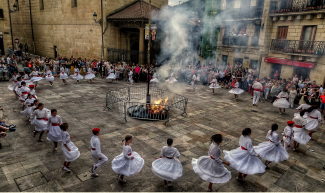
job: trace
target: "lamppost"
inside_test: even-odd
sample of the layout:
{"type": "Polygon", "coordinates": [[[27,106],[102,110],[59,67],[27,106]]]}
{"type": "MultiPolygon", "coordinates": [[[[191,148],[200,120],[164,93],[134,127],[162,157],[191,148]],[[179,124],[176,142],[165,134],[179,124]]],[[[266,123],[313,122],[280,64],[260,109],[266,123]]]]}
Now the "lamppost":
{"type": "Polygon", "coordinates": [[[95,13],[94,11],[93,18],[96,24],[97,23],[101,26],[101,28],[102,41],[101,52],[101,59],[104,60],[104,47],[103,34],[104,36],[103,27],[103,11],[102,0],[101,3],[101,20],[100,18],[97,22],[97,17],[96,11],[95,13]]]}
{"type": "Polygon", "coordinates": [[[11,14],[12,13],[16,12],[17,8],[17,6],[15,3],[13,6],[14,10],[12,10],[10,9],[9,0],[8,1],[8,5],[9,15],[10,29],[11,33],[10,31],[11,35],[12,41],[12,49],[14,49],[14,43],[12,31],[11,14]]]}

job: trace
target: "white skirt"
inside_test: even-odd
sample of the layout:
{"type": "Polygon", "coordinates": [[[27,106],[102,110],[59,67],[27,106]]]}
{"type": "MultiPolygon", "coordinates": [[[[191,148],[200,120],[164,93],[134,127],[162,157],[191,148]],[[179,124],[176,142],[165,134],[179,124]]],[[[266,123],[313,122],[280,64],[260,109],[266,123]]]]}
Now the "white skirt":
{"type": "Polygon", "coordinates": [[[17,87],[18,87],[17,83],[14,82],[12,85],[8,86],[8,89],[14,91],[14,90],[17,91],[17,87]]]}
{"type": "Polygon", "coordinates": [[[194,172],[200,176],[203,180],[213,183],[224,183],[228,182],[231,178],[231,172],[227,170],[221,162],[214,160],[209,156],[202,156],[198,159],[192,159],[192,164],[194,172]]]}
{"type": "Polygon", "coordinates": [[[176,158],[171,159],[165,158],[161,158],[156,160],[152,163],[152,172],[160,178],[165,180],[168,181],[174,181],[181,177],[182,176],[182,172],[183,170],[181,162],[176,158]]]}
{"type": "Polygon", "coordinates": [[[54,77],[52,76],[48,77],[50,76],[47,76],[45,77],[46,81],[51,82],[55,81],[54,80],[54,77]]]}
{"type": "Polygon", "coordinates": [[[245,91],[239,88],[234,88],[230,90],[229,93],[238,95],[243,93],[245,91]]]}
{"type": "Polygon", "coordinates": [[[59,126],[54,126],[50,125],[48,128],[49,132],[47,136],[47,139],[50,141],[57,142],[62,141],[61,130],[59,126]]]}
{"type": "Polygon", "coordinates": [[[91,79],[94,79],[95,77],[96,76],[92,73],[87,73],[87,76],[86,74],[85,79],[89,79],[87,80],[91,79]]]}
{"type": "Polygon", "coordinates": [[[39,132],[44,131],[47,129],[47,123],[49,122],[42,119],[37,119],[36,117],[33,121],[33,123],[35,126],[35,130],[39,132]]]}
{"type": "Polygon", "coordinates": [[[223,151],[225,155],[224,159],[230,162],[230,166],[240,172],[244,174],[252,175],[258,173],[264,173],[265,171],[266,166],[262,163],[258,157],[256,156],[251,155],[247,150],[243,150],[239,147],[235,149],[230,151],[223,151]]]}
{"type": "Polygon", "coordinates": [[[277,145],[275,143],[268,141],[261,143],[257,146],[254,147],[254,151],[260,155],[260,157],[268,161],[279,163],[280,162],[288,159],[289,158],[289,154],[287,152],[281,144],[281,143],[277,145]]]}
{"type": "Polygon", "coordinates": [[[131,155],[135,158],[133,160],[129,159],[126,159],[122,153],[118,156],[115,157],[112,161],[112,167],[113,171],[119,174],[126,176],[130,176],[136,174],[140,172],[144,164],[144,161],[139,154],[133,151],[131,155]]]}
{"type": "Polygon", "coordinates": [[[277,99],[273,104],[273,106],[280,108],[289,108],[290,107],[290,103],[284,98],[279,98],[281,99],[277,99]]]}
{"type": "Polygon", "coordinates": [[[110,73],[108,77],[105,79],[111,79],[115,80],[116,78],[115,74],[114,73],[110,73]]]}
{"type": "Polygon", "coordinates": [[[37,82],[43,80],[43,78],[41,77],[35,76],[31,78],[30,81],[33,82],[37,82]]]}
{"type": "Polygon", "coordinates": [[[172,77],[170,78],[167,80],[166,79],[166,83],[174,83],[178,81],[173,77],[172,77]]]}
{"type": "Polygon", "coordinates": [[[319,123],[318,119],[316,119],[310,118],[309,115],[306,119],[307,123],[305,126],[305,130],[306,129],[310,131],[317,131],[319,128],[319,123]]]}
{"type": "Polygon", "coordinates": [[[211,89],[215,89],[222,88],[218,85],[220,84],[215,84],[215,86],[212,82],[209,87],[211,89]]]}
{"type": "Polygon", "coordinates": [[[60,79],[65,79],[63,80],[68,79],[68,75],[66,73],[62,73],[61,71],[60,75],[60,79]]]}
{"type": "Polygon", "coordinates": [[[152,83],[159,83],[158,79],[156,78],[154,78],[149,81],[152,83]]]}
{"type": "Polygon", "coordinates": [[[76,80],[82,80],[83,78],[83,77],[79,72],[77,76],[76,72],[74,75],[71,75],[72,78],[76,80]]]}
{"type": "Polygon", "coordinates": [[[23,111],[20,112],[27,117],[31,117],[30,116],[32,112],[32,107],[28,107],[23,111]]]}
{"type": "Polygon", "coordinates": [[[306,134],[303,128],[301,128],[293,127],[293,135],[292,139],[300,144],[307,144],[308,142],[311,138],[310,136],[306,134]]]}
{"type": "Polygon", "coordinates": [[[65,157],[65,161],[67,162],[71,162],[75,160],[80,156],[80,152],[76,146],[75,146],[73,142],[70,141],[70,142],[66,144],[69,148],[71,151],[69,152],[66,147],[65,147],[63,143],[61,145],[62,150],[65,157]]]}

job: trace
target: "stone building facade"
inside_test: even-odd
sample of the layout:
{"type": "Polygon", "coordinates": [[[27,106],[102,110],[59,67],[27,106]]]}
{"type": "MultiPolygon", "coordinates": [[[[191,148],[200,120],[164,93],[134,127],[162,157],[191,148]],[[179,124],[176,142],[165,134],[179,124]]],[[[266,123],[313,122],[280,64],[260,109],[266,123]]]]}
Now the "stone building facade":
{"type": "MultiPolygon", "coordinates": [[[[101,26],[94,21],[93,16],[94,12],[98,13],[97,20],[101,20],[101,3],[103,7],[103,31],[105,31],[103,36],[104,48],[104,58],[109,59],[108,48],[120,48],[127,40],[125,36],[121,36],[120,28],[116,27],[115,24],[107,21],[106,16],[111,14],[128,6],[138,1],[134,0],[72,0],[19,0],[19,11],[11,14],[12,18],[13,38],[19,38],[23,44],[27,43],[32,53],[35,49],[35,54],[52,57],[57,55],[64,56],[70,56],[94,59],[101,59],[102,33],[101,26]]],[[[163,6],[168,4],[168,0],[152,0],[152,5],[158,8],[162,8],[163,6]]],[[[12,5],[18,0],[9,0],[12,5]]]]}
{"type": "MultiPolygon", "coordinates": [[[[12,47],[12,36],[10,28],[9,12],[8,5],[8,0],[0,0],[0,47],[1,51],[0,55],[7,55],[9,47],[12,47]]],[[[13,10],[13,9],[12,5],[9,5],[12,10],[13,10]]]]}

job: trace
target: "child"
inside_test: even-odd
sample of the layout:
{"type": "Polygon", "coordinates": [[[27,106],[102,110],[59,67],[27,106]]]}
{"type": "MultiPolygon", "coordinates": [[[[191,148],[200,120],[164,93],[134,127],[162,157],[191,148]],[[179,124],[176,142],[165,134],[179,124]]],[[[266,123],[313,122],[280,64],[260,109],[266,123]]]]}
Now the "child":
{"type": "Polygon", "coordinates": [[[208,87],[213,90],[213,94],[214,93],[214,89],[217,89],[221,87],[219,86],[217,81],[217,77],[215,76],[213,80],[210,82],[212,84],[208,87]]]}
{"type": "Polygon", "coordinates": [[[202,156],[198,159],[192,159],[192,164],[194,172],[199,175],[202,179],[207,181],[209,182],[208,191],[213,192],[212,187],[213,183],[224,183],[228,182],[231,178],[231,172],[226,169],[223,164],[228,165],[229,167],[230,163],[228,162],[220,159],[221,155],[221,151],[220,147],[219,147],[223,140],[222,135],[220,134],[216,134],[211,137],[210,142],[211,144],[209,149],[208,156],[202,156]]]}
{"type": "Polygon", "coordinates": [[[68,172],[71,172],[70,167],[70,163],[75,160],[80,156],[80,152],[78,149],[70,139],[75,138],[76,138],[75,136],[71,137],[70,136],[67,131],[69,127],[68,123],[63,123],[60,127],[61,131],[62,129],[61,135],[62,139],[62,143],[61,147],[65,158],[64,164],[63,164],[62,168],[68,172]]]}
{"type": "Polygon", "coordinates": [[[87,74],[85,77],[85,79],[87,79],[91,82],[93,82],[93,80],[95,77],[95,75],[92,70],[90,66],[91,65],[88,65],[88,69],[87,74]]]}
{"type": "Polygon", "coordinates": [[[293,108],[294,102],[295,99],[297,94],[297,90],[293,87],[292,86],[289,92],[289,101],[291,108],[293,108]]]}
{"type": "Polygon", "coordinates": [[[54,77],[52,74],[52,71],[50,69],[43,75],[47,76],[45,78],[49,83],[50,81],[50,86],[52,86],[53,85],[54,77]]]}
{"type": "Polygon", "coordinates": [[[47,139],[50,141],[54,142],[54,150],[57,151],[57,148],[58,142],[62,141],[62,139],[60,125],[62,125],[62,119],[58,114],[57,116],[57,111],[56,109],[52,109],[51,111],[51,115],[48,121],[47,133],[48,133],[47,139]]]}
{"type": "Polygon", "coordinates": [[[195,91],[195,86],[196,76],[194,72],[193,71],[191,84],[194,91],[195,91]]]}
{"type": "Polygon", "coordinates": [[[287,89],[285,88],[283,88],[282,92],[281,92],[277,95],[275,95],[277,98],[275,102],[274,101],[273,106],[278,107],[279,109],[279,113],[281,116],[282,112],[282,108],[284,113],[285,112],[285,108],[289,108],[290,106],[289,102],[287,100],[288,96],[289,96],[287,92],[287,89]]]}
{"type": "Polygon", "coordinates": [[[77,80],[77,85],[78,83],[80,82],[78,81],[83,79],[83,77],[80,73],[79,69],[77,68],[75,68],[74,71],[74,75],[71,75],[72,78],[76,80],[77,80]]]}
{"type": "Polygon", "coordinates": [[[308,113],[308,117],[306,118],[307,124],[306,122],[305,128],[310,131],[309,134],[310,137],[312,137],[312,134],[318,130],[323,120],[322,119],[321,114],[318,110],[316,106],[311,106],[310,108],[305,111],[308,113]]]}
{"type": "Polygon", "coordinates": [[[289,121],[287,122],[288,126],[285,127],[282,134],[283,135],[284,147],[287,150],[291,149],[290,148],[291,143],[291,139],[293,135],[293,130],[292,130],[294,123],[293,121],[289,121]]]}
{"type": "Polygon", "coordinates": [[[112,162],[112,168],[118,175],[118,180],[125,183],[124,176],[130,176],[139,173],[142,168],[144,164],[144,161],[138,153],[134,152],[130,146],[130,143],[132,143],[132,136],[128,135],[126,135],[125,140],[121,141],[126,143],[123,144],[123,152],[118,156],[116,156],[112,162]]]}
{"type": "Polygon", "coordinates": [[[39,80],[40,82],[43,78],[39,76],[39,72],[35,70],[37,69],[35,67],[34,69],[31,73],[31,74],[29,75],[33,77],[29,80],[32,82],[34,82],[35,89],[36,89],[38,82],[39,80]]]}
{"type": "Polygon", "coordinates": [[[30,93],[34,99],[37,99],[36,92],[34,89],[35,86],[33,85],[29,85],[30,93]]]}
{"type": "Polygon", "coordinates": [[[238,95],[244,92],[245,91],[239,88],[239,84],[237,79],[233,79],[231,86],[233,88],[228,92],[234,94],[235,98],[236,101],[238,99],[238,95]]]}
{"type": "Polygon", "coordinates": [[[254,77],[252,75],[249,80],[249,84],[248,82],[249,88],[249,94],[253,95],[253,90],[252,86],[254,81],[254,77]]]}
{"type": "Polygon", "coordinates": [[[150,83],[153,83],[155,85],[160,82],[158,80],[157,78],[156,71],[155,69],[154,72],[154,73],[151,80],[150,79],[150,83]]]}
{"type": "MultiPolygon", "coordinates": [[[[178,81],[174,78],[174,73],[171,73],[171,74],[170,78],[166,80],[166,83],[168,83],[172,84],[178,81]]],[[[193,79],[193,76],[192,77],[193,79]]]]}
{"type": "Polygon", "coordinates": [[[68,79],[68,75],[66,74],[62,65],[60,67],[60,78],[63,82],[63,85],[67,84],[66,79],[68,79]]]}
{"type": "Polygon", "coordinates": [[[254,151],[260,155],[260,157],[266,160],[265,164],[267,169],[269,169],[268,165],[272,162],[274,162],[278,163],[282,161],[286,160],[289,158],[289,154],[287,152],[281,145],[282,139],[280,142],[279,137],[279,136],[276,131],[278,130],[278,125],[276,124],[272,124],[271,130],[269,130],[266,136],[267,141],[259,144],[259,145],[254,147],[254,151]]]}
{"type": "Polygon", "coordinates": [[[100,168],[108,159],[106,156],[101,153],[100,141],[98,137],[99,135],[100,130],[99,128],[95,128],[91,131],[93,132],[93,136],[90,141],[91,149],[91,154],[93,158],[94,164],[92,167],[92,176],[97,177],[100,175],[96,174],[96,169],[100,168]]]}
{"type": "Polygon", "coordinates": [[[18,98],[16,90],[17,88],[18,78],[20,77],[17,73],[16,71],[15,71],[12,77],[9,81],[13,81],[14,83],[12,85],[8,86],[8,89],[13,91],[18,98]]]}
{"type": "Polygon", "coordinates": [[[29,118],[32,112],[32,108],[34,104],[34,101],[37,99],[33,98],[32,94],[28,94],[28,96],[25,101],[24,103],[25,104],[23,105],[28,107],[23,111],[21,111],[22,114],[29,118]]]}
{"type": "Polygon", "coordinates": [[[109,76],[105,79],[111,79],[113,83],[114,80],[116,80],[115,69],[114,71],[113,66],[111,66],[111,68],[109,72],[109,76]]]}
{"type": "Polygon", "coordinates": [[[35,124],[35,128],[33,137],[35,137],[37,133],[40,133],[39,140],[40,142],[44,142],[44,139],[43,141],[42,136],[44,132],[47,128],[48,120],[49,118],[47,110],[44,108],[44,104],[43,103],[39,103],[37,108],[32,112],[31,118],[33,121],[34,126],[35,124]]]}
{"type": "Polygon", "coordinates": [[[161,151],[160,158],[156,160],[152,163],[152,172],[160,178],[164,179],[165,184],[167,185],[167,180],[168,182],[168,186],[172,186],[172,181],[176,180],[182,176],[182,172],[183,170],[181,162],[177,159],[181,156],[179,152],[176,148],[172,147],[173,142],[174,141],[170,138],[167,139],[167,145],[169,146],[164,146],[161,151]]]}
{"type": "Polygon", "coordinates": [[[131,84],[132,86],[133,84],[133,72],[131,67],[129,74],[129,80],[131,84]]]}
{"type": "Polygon", "coordinates": [[[295,126],[293,128],[293,136],[292,138],[294,142],[294,147],[293,151],[297,151],[296,150],[299,146],[299,144],[307,144],[308,142],[311,138],[310,136],[306,134],[304,130],[304,126],[306,125],[306,121],[303,117],[305,113],[305,111],[300,111],[301,112],[297,113],[298,115],[292,120],[295,122],[295,126]]]}

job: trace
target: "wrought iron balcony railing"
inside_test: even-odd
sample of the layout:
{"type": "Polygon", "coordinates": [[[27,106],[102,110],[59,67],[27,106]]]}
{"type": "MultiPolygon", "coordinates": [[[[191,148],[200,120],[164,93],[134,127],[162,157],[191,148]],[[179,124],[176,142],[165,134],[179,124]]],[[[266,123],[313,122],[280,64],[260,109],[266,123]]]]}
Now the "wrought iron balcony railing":
{"type": "Polygon", "coordinates": [[[263,14],[263,7],[252,7],[248,9],[228,9],[221,11],[221,15],[223,12],[226,18],[227,17],[230,19],[236,19],[234,20],[243,19],[248,19],[257,18],[261,18],[263,14]]]}
{"type": "Polygon", "coordinates": [[[325,12],[325,1],[323,0],[282,0],[279,4],[278,1],[271,1],[270,6],[270,13],[276,13],[295,12],[305,11],[314,10],[319,10],[324,9],[325,12]]]}
{"type": "Polygon", "coordinates": [[[246,36],[227,36],[223,37],[223,45],[234,46],[248,46],[248,38],[250,37],[246,36]]]}
{"type": "Polygon", "coordinates": [[[325,41],[313,41],[293,40],[287,40],[277,39],[273,39],[271,43],[271,45],[270,50],[275,51],[279,51],[289,53],[307,54],[318,55],[325,55],[325,41]]]}

